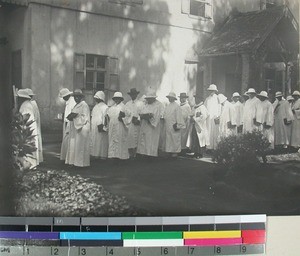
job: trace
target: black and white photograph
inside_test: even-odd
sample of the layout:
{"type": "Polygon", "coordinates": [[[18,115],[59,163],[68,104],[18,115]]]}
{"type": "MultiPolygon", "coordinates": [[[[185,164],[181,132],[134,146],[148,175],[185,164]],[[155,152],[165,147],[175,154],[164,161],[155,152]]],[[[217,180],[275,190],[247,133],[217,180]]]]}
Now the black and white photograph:
{"type": "Polygon", "coordinates": [[[299,70],[299,0],[0,0],[0,62],[1,106],[0,145],[1,149],[0,216],[64,216],[68,217],[161,216],[231,215],[236,214],[300,215],[300,93],[299,70]]]}

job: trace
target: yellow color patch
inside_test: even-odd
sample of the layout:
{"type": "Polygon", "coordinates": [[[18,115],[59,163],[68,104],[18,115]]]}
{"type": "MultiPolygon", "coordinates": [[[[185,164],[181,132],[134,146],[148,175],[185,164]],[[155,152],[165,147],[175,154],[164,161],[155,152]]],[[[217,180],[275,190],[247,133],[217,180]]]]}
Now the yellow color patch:
{"type": "Polygon", "coordinates": [[[241,236],[241,231],[239,230],[230,230],[228,231],[202,231],[196,232],[198,231],[192,232],[183,232],[183,238],[186,239],[206,238],[240,238],[241,236]]]}

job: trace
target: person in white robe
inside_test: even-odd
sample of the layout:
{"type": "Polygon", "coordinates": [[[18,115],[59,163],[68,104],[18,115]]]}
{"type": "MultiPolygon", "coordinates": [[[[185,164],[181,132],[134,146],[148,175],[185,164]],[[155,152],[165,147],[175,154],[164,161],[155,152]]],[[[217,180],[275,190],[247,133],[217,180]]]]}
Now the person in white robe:
{"type": "Polygon", "coordinates": [[[140,114],[141,124],[139,137],[137,149],[137,154],[154,157],[158,156],[158,151],[161,128],[160,126],[161,122],[162,110],[162,103],[155,99],[157,98],[155,92],[150,92],[144,97],[147,102],[143,107],[140,114]]]}
{"type": "Polygon", "coordinates": [[[287,148],[287,147],[290,143],[290,137],[288,132],[289,126],[291,126],[294,119],[293,115],[292,110],[288,101],[283,99],[283,96],[281,92],[276,92],[275,96],[277,100],[273,103],[274,111],[274,142],[275,146],[283,146],[283,148],[287,148]]]}
{"type": "Polygon", "coordinates": [[[60,159],[64,161],[65,161],[69,143],[70,133],[70,122],[67,118],[76,104],[76,103],[73,96],[72,97],[72,92],[68,90],[70,89],[64,88],[62,88],[59,93],[59,97],[63,99],[65,102],[65,107],[63,117],[63,134],[61,148],[60,155],[60,159]]]}
{"type": "Polygon", "coordinates": [[[76,89],[73,94],[74,99],[76,104],[69,115],[67,117],[70,122],[70,132],[69,143],[66,156],[65,163],[69,165],[73,165],[77,167],[85,167],[90,166],[90,110],[88,105],[83,99],[84,95],[80,89],[76,89]]]}
{"type": "Polygon", "coordinates": [[[128,147],[130,158],[135,158],[136,156],[137,147],[139,134],[140,130],[140,117],[139,115],[141,111],[142,105],[143,107],[143,102],[137,99],[137,97],[140,92],[135,89],[137,88],[131,88],[129,92],[127,93],[131,98],[131,100],[124,105],[128,108],[132,115],[132,121],[129,125],[128,134],[128,147]]]}
{"type": "Polygon", "coordinates": [[[186,147],[188,137],[190,130],[190,119],[192,112],[191,108],[187,100],[188,99],[188,95],[184,92],[185,93],[180,93],[179,97],[180,101],[180,107],[182,111],[182,114],[185,126],[184,128],[181,128],[181,154],[183,154],[184,155],[187,151],[187,145],[186,147]]]}
{"type": "Polygon", "coordinates": [[[35,119],[37,124],[37,134],[36,138],[38,147],[38,152],[37,159],[38,163],[44,162],[43,161],[43,149],[42,142],[41,125],[41,121],[39,108],[35,99],[33,98],[35,95],[32,90],[33,89],[27,88],[26,90],[31,98],[31,102],[32,106],[33,106],[35,119]]]}
{"type": "Polygon", "coordinates": [[[237,127],[236,120],[236,115],[235,110],[233,106],[227,99],[227,97],[222,94],[218,94],[218,98],[221,105],[221,110],[219,130],[219,142],[221,138],[236,134],[236,125],[237,127]]]}
{"type": "Polygon", "coordinates": [[[246,133],[254,131],[256,128],[255,124],[254,123],[254,119],[256,115],[257,104],[258,105],[260,101],[256,96],[256,92],[255,89],[251,88],[250,87],[246,93],[249,97],[249,99],[245,102],[243,114],[243,133],[246,133]]]}
{"type": "Polygon", "coordinates": [[[287,96],[286,100],[288,101],[291,107],[291,109],[295,101],[295,99],[292,95],[288,95],[290,96],[287,96]]]}
{"type": "Polygon", "coordinates": [[[292,107],[292,111],[294,116],[294,120],[292,124],[291,138],[290,143],[291,146],[296,148],[300,148],[300,92],[298,91],[294,91],[292,95],[295,100],[295,101],[292,107]]]}
{"type": "Polygon", "coordinates": [[[124,160],[129,158],[128,143],[128,129],[130,124],[132,120],[132,115],[128,108],[127,108],[123,102],[124,98],[121,92],[115,92],[112,98],[114,104],[109,108],[107,112],[108,120],[108,133],[109,143],[108,154],[108,158],[119,159],[124,160]]]}
{"type": "Polygon", "coordinates": [[[232,100],[231,104],[232,104],[235,111],[236,117],[236,121],[235,119],[236,125],[235,134],[239,134],[242,133],[243,123],[243,118],[244,104],[242,104],[240,100],[241,100],[241,96],[238,92],[234,92],[232,96],[232,100]]]}
{"type": "MultiPolygon", "coordinates": [[[[292,126],[294,122],[294,119],[292,123],[292,124],[287,126],[286,128],[287,128],[288,137],[290,138],[290,146],[292,142],[291,141],[292,130],[292,126]]],[[[286,100],[288,101],[291,109],[291,111],[294,103],[294,99],[293,96],[289,95],[290,96],[287,96],[286,100]]]]}
{"type": "Polygon", "coordinates": [[[105,120],[107,112],[108,107],[105,103],[105,95],[103,91],[99,91],[95,93],[94,98],[96,103],[91,113],[91,127],[90,144],[91,148],[90,150],[90,154],[92,157],[99,158],[103,160],[107,158],[108,156],[108,133],[106,129],[105,128],[106,124],[106,120],[105,120]]]}
{"type": "Polygon", "coordinates": [[[267,92],[265,91],[261,91],[257,96],[257,97],[260,101],[258,105],[257,104],[257,109],[255,119],[255,125],[257,126],[257,130],[261,131],[263,134],[268,140],[270,144],[270,148],[273,149],[274,147],[274,111],[272,103],[269,101],[267,92]]]}
{"type": "Polygon", "coordinates": [[[27,114],[29,115],[29,117],[28,121],[31,122],[32,120],[32,125],[31,123],[30,127],[32,131],[32,135],[34,136],[34,145],[36,149],[33,153],[29,155],[29,153],[24,159],[25,161],[29,163],[29,169],[36,169],[39,164],[39,160],[38,153],[39,155],[38,148],[38,142],[37,138],[38,130],[37,123],[35,119],[35,111],[33,106],[31,102],[31,98],[28,93],[29,92],[25,89],[19,89],[17,93],[18,98],[19,112],[19,113],[23,115],[23,116],[27,114]]]}
{"type": "Polygon", "coordinates": [[[24,164],[29,167],[29,169],[35,170],[39,164],[38,157],[39,151],[38,153],[38,149],[37,130],[38,130],[37,123],[35,119],[35,113],[34,108],[31,102],[31,98],[28,93],[29,92],[25,89],[21,89],[17,91],[18,101],[18,105],[20,106],[19,111],[20,114],[25,115],[29,115],[29,117],[28,121],[33,123],[29,126],[32,131],[32,135],[34,136],[34,145],[36,149],[35,151],[28,155],[24,157],[24,160],[29,164],[24,164]]]}
{"type": "Polygon", "coordinates": [[[191,130],[188,137],[187,142],[187,147],[189,147],[194,154],[194,157],[197,159],[203,157],[205,148],[209,143],[209,139],[207,127],[207,122],[209,115],[207,110],[200,95],[194,95],[195,99],[195,105],[193,106],[191,118],[191,130]]]}
{"type": "Polygon", "coordinates": [[[206,99],[204,103],[204,104],[208,111],[209,115],[207,122],[207,127],[209,139],[209,144],[207,145],[207,149],[214,150],[216,149],[218,143],[219,127],[219,120],[221,112],[221,106],[219,102],[217,94],[218,90],[216,85],[212,84],[207,89],[210,93],[210,94],[206,99]]]}
{"type": "Polygon", "coordinates": [[[177,100],[176,94],[174,92],[170,92],[166,97],[168,98],[169,102],[165,109],[164,115],[165,133],[166,143],[165,152],[171,154],[171,156],[175,157],[179,153],[181,152],[181,129],[185,128],[185,124],[183,119],[182,112],[180,106],[174,101],[177,100]]]}

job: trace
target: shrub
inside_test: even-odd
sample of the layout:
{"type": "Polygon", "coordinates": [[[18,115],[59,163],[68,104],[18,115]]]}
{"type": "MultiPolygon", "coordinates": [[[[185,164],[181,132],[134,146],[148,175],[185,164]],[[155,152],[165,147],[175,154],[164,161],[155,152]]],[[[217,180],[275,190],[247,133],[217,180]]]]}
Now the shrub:
{"type": "Polygon", "coordinates": [[[17,112],[13,117],[11,126],[12,136],[12,146],[13,164],[14,168],[19,170],[23,170],[29,168],[26,164],[25,158],[31,155],[36,150],[35,143],[33,132],[30,126],[34,122],[29,120],[30,115],[28,114],[23,115],[17,112]]]}
{"type": "Polygon", "coordinates": [[[228,137],[222,138],[217,147],[215,151],[212,159],[220,165],[224,166],[228,169],[242,169],[246,167],[253,166],[259,163],[258,157],[264,157],[269,149],[270,144],[268,140],[264,137],[262,133],[258,131],[253,132],[239,135],[233,135],[228,137]]]}

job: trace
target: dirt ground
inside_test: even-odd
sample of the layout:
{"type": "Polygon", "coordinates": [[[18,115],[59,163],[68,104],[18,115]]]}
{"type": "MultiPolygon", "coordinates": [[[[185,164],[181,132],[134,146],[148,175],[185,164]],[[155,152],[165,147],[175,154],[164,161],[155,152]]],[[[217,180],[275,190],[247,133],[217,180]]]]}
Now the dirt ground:
{"type": "Polygon", "coordinates": [[[56,170],[65,170],[71,175],[79,175],[103,186],[106,190],[115,195],[124,196],[130,204],[146,212],[150,215],[195,215],[238,214],[263,213],[269,215],[293,215],[300,214],[300,161],[290,160],[264,164],[254,169],[239,170],[238,172],[228,172],[220,169],[208,159],[196,160],[187,158],[169,159],[160,159],[125,161],[105,161],[93,160],[90,167],[81,169],[69,167],[59,160],[60,144],[52,143],[44,146],[45,161],[41,164],[41,168],[56,170]]]}

